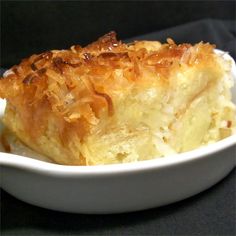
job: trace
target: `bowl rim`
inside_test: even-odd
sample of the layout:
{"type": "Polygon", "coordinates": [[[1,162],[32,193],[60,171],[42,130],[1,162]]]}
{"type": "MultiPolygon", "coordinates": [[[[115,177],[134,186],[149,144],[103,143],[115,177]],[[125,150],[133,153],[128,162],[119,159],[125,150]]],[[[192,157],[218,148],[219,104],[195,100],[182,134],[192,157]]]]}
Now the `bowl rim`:
{"type": "MultiPolygon", "coordinates": [[[[62,165],[43,161],[10,153],[0,152],[0,167],[3,166],[12,167],[44,174],[48,175],[71,176],[98,176],[119,174],[130,173],[134,173],[142,171],[149,171],[155,169],[159,169],[166,168],[191,162],[200,160],[208,156],[211,156],[219,152],[221,152],[231,147],[236,146],[236,133],[226,138],[211,144],[186,152],[158,158],[128,163],[108,164],[104,165],[88,166],[80,166],[62,165]]],[[[235,81],[234,88],[236,88],[236,68],[235,63],[231,56],[228,53],[218,49],[215,49],[216,53],[222,56],[226,59],[232,61],[233,65],[232,67],[232,71],[235,81]]],[[[0,110],[5,105],[5,100],[0,99],[0,110]]]]}
{"type": "Polygon", "coordinates": [[[160,169],[170,167],[187,163],[201,160],[208,156],[211,156],[228,148],[236,146],[236,133],[226,138],[215,143],[210,144],[191,151],[186,152],[172,155],[165,157],[148,160],[140,161],[129,163],[123,163],[102,165],[90,166],[80,166],[62,165],[53,163],[49,163],[44,161],[38,160],[28,157],[8,153],[0,152],[0,166],[13,167],[51,175],[75,176],[79,175],[83,176],[86,175],[97,175],[108,174],[110,175],[123,173],[131,173],[156,169],[160,169]]]}

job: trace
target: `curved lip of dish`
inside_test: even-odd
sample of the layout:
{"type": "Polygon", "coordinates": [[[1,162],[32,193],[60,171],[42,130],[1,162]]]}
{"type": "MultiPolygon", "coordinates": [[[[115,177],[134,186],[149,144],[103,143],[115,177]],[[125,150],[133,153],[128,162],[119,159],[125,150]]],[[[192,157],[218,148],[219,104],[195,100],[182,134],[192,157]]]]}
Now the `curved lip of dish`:
{"type": "Polygon", "coordinates": [[[135,162],[103,165],[91,166],[77,166],[61,165],[42,161],[31,158],[8,153],[0,152],[0,162],[1,166],[5,166],[18,168],[51,175],[83,175],[112,174],[136,172],[155,169],[173,166],[190,162],[199,160],[208,156],[222,151],[235,145],[236,147],[236,134],[233,135],[217,142],[191,151],[160,158],[135,162]]]}
{"type": "MultiPolygon", "coordinates": [[[[236,145],[236,134],[234,134],[224,139],[208,145],[186,152],[182,153],[154,159],[135,162],[127,163],[112,164],[91,166],[79,166],[61,165],[38,160],[28,157],[2,152],[0,152],[0,167],[2,166],[11,167],[24,170],[32,171],[36,173],[48,175],[61,176],[74,176],[72,177],[81,176],[96,176],[111,175],[129,173],[133,173],[145,171],[149,171],[155,169],[160,169],[168,167],[172,167],[178,165],[195,161],[205,158],[206,156],[210,156],[236,145]]],[[[234,65],[232,71],[236,79],[236,68],[235,63],[231,57],[227,53],[217,49],[215,51],[227,59],[230,59],[234,65]]]]}

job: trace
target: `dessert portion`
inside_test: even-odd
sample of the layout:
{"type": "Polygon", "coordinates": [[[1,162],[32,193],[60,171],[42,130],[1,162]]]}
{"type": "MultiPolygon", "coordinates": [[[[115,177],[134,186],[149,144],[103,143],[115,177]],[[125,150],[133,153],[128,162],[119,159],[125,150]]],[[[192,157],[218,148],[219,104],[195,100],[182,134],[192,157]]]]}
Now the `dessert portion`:
{"type": "MultiPolygon", "coordinates": [[[[5,152],[31,158],[42,161],[51,163],[55,163],[54,161],[46,156],[39,153],[33,150],[21,141],[18,137],[14,135],[15,134],[5,127],[4,126],[3,130],[0,130],[0,152],[5,152]]],[[[1,122],[0,124],[1,126],[1,122]]]]}
{"type": "Polygon", "coordinates": [[[216,53],[212,44],[200,42],[194,45],[184,43],[177,45],[172,39],[167,39],[167,43],[162,44],[156,41],[137,41],[127,44],[117,40],[114,32],[110,32],[93,43],[83,48],[78,45],[73,46],[67,50],[53,50],[29,57],[6,72],[0,81],[0,97],[6,99],[7,104],[3,121],[7,128],[22,142],[35,151],[50,158],[54,162],[67,165],[97,165],[132,162],[162,157],[177,153],[185,152],[222,139],[235,133],[236,120],[235,106],[231,101],[230,89],[233,85],[232,66],[232,61],[225,60],[223,56],[216,53]]]}

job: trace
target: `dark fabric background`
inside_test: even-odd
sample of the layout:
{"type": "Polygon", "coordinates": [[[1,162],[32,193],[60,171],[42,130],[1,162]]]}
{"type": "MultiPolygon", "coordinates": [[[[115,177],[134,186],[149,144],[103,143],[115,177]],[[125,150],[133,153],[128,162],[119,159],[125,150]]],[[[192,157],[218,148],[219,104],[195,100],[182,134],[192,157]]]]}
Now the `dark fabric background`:
{"type": "MultiPolygon", "coordinates": [[[[36,53],[51,49],[56,49],[67,48],[71,45],[76,44],[84,45],[95,40],[100,36],[112,30],[117,31],[119,39],[124,39],[151,32],[160,30],[189,22],[207,18],[229,20],[235,19],[236,9],[236,1],[172,1],[158,1],[153,1],[61,1],[1,1],[1,67],[7,68],[18,63],[21,59],[30,55],[36,53]]],[[[188,30],[190,35],[196,30],[193,28],[188,30]]],[[[202,40],[202,35],[199,34],[198,40],[202,40]]],[[[184,40],[188,40],[187,36],[184,40]]]]}
{"type": "MultiPolygon", "coordinates": [[[[185,2],[161,2],[138,3],[128,2],[120,4],[116,2],[108,3],[83,3],[79,5],[74,2],[40,3],[11,2],[2,4],[1,47],[2,51],[1,55],[2,67],[6,68],[20,61],[20,59],[33,53],[53,48],[65,48],[72,44],[77,43],[85,44],[95,39],[102,34],[112,29],[117,31],[121,38],[131,40],[136,35],[135,39],[148,39],[165,41],[166,37],[171,37],[178,42],[188,42],[209,41],[216,44],[218,48],[229,51],[231,55],[236,56],[235,9],[235,2],[214,2],[190,3],[185,2]],[[218,19],[201,20],[209,17],[218,19]]],[[[224,180],[206,191],[183,201],[159,208],[133,213],[114,215],[92,215],[72,214],[57,212],[36,207],[20,201],[1,190],[1,235],[43,236],[54,235],[162,235],[236,235],[236,170],[234,169],[224,180]]]]}

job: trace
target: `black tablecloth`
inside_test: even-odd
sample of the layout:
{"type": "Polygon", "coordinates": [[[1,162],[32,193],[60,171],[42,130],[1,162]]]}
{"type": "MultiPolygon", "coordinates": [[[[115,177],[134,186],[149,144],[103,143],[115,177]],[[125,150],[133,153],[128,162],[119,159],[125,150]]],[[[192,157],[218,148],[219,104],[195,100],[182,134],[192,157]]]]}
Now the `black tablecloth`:
{"type": "MultiPolygon", "coordinates": [[[[234,169],[226,178],[211,188],[195,196],[180,202],[166,206],[144,211],[124,214],[110,215],[88,215],[63,213],[49,210],[30,205],[16,199],[2,190],[1,193],[1,231],[2,235],[26,235],[88,235],[236,235],[236,170],[234,169]]],[[[201,41],[210,42],[216,44],[217,48],[227,51],[235,58],[236,56],[236,21],[202,20],[173,28],[136,37],[134,39],[145,39],[165,41],[166,37],[171,37],[177,42],[189,42],[193,43],[201,41]]]]}

